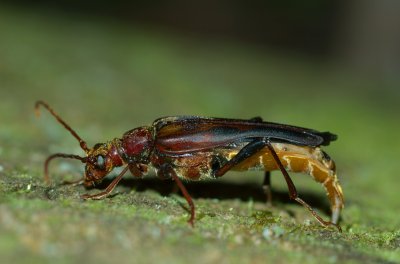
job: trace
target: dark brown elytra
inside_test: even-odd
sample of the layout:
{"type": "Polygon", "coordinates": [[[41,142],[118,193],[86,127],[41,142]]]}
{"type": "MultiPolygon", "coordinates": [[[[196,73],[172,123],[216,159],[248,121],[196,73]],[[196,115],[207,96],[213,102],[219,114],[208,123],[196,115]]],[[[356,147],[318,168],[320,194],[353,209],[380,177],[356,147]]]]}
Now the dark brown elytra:
{"type": "Polygon", "coordinates": [[[81,147],[86,152],[86,157],[75,155],[60,153],[53,154],[46,159],[44,166],[45,182],[50,183],[48,168],[50,161],[56,158],[65,158],[76,159],[86,164],[84,178],[73,183],[92,186],[100,182],[116,167],[125,166],[119,174],[104,191],[93,195],[86,194],[82,195],[82,199],[102,199],[109,195],[128,170],[136,177],[141,177],[147,173],[150,167],[154,168],[160,178],[172,178],[176,183],[188,203],[190,210],[190,217],[188,222],[193,226],[195,217],[195,206],[189,193],[180,179],[198,180],[221,177],[227,172],[231,170],[243,171],[248,170],[260,170],[265,172],[264,182],[263,186],[269,201],[271,196],[270,189],[270,170],[281,170],[288,187],[290,199],[295,200],[306,208],[322,226],[334,226],[341,232],[341,227],[337,224],[344,202],[342,190],[336,175],[335,164],[325,152],[321,150],[319,146],[325,146],[337,139],[336,135],[305,128],[269,122],[265,122],[259,117],[247,120],[216,118],[208,118],[193,116],[178,116],[166,117],[155,120],[151,126],[139,127],[126,132],[121,138],[116,138],[105,143],[98,143],[93,148],[89,148],[84,140],[80,138],[76,132],[58,116],[48,104],[42,101],[37,101],[35,107],[36,113],[39,114],[39,106],[44,107],[77,139],[81,147]],[[287,171],[300,172],[308,174],[316,181],[322,184],[326,191],[331,204],[332,216],[331,221],[324,220],[303,200],[299,197],[295,186],[287,171]]]}

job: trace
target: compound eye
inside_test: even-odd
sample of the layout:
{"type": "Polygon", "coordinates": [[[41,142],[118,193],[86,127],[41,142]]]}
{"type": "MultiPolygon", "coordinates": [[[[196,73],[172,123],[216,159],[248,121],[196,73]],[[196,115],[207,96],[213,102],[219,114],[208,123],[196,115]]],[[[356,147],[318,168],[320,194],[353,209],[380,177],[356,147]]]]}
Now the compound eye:
{"type": "Polygon", "coordinates": [[[97,168],[101,170],[104,170],[105,168],[105,158],[103,156],[99,155],[98,157],[97,155],[96,166],[97,168]]]}

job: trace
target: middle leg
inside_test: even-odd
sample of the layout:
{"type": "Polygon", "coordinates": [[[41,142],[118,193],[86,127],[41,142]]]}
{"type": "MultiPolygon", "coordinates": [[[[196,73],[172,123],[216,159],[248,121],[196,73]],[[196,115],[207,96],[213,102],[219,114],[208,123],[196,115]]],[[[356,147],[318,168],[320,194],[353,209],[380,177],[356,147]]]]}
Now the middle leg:
{"type": "Polygon", "coordinates": [[[186,188],[182,182],[179,178],[174,169],[172,166],[168,164],[164,164],[160,169],[158,177],[159,176],[162,178],[166,178],[171,177],[179,188],[187,202],[190,208],[190,217],[188,221],[189,224],[193,227],[194,227],[195,212],[195,206],[193,201],[189,193],[186,188]]]}
{"type": "Polygon", "coordinates": [[[267,201],[266,201],[268,206],[272,206],[272,197],[271,180],[271,172],[269,171],[265,171],[264,178],[262,186],[264,192],[266,196],[267,201]]]}

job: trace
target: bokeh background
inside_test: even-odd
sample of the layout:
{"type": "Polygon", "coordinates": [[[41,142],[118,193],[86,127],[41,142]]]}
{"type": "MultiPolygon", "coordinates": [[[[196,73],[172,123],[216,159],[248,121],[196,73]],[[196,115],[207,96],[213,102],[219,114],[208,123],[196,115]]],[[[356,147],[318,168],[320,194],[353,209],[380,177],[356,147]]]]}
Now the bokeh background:
{"type": "MultiPolygon", "coordinates": [[[[254,1],[250,4],[239,1],[160,1],[127,3],[123,1],[45,1],[0,1],[0,259],[1,263],[50,262],[55,260],[66,263],[80,261],[103,263],[117,259],[121,262],[234,263],[273,261],[279,263],[306,261],[312,263],[328,262],[377,263],[400,262],[399,173],[400,48],[400,1],[254,1]],[[266,120],[331,131],[339,135],[338,140],[325,149],[336,162],[346,201],[342,217],[343,234],[321,228],[303,208],[289,201],[283,179],[278,173],[273,173],[274,208],[266,208],[262,197],[260,173],[231,173],[215,183],[188,184],[200,212],[195,230],[187,226],[184,199],[179,195],[167,191],[171,184],[154,180],[144,181],[144,185],[129,179],[122,183],[114,197],[102,201],[82,202],[78,195],[88,191],[82,187],[60,186],[63,178],[76,179],[84,171],[80,163],[59,160],[50,167],[56,181],[52,187],[46,187],[42,179],[42,164],[47,155],[54,152],[82,154],[76,141],[45,111],[40,119],[34,118],[33,105],[38,98],[47,101],[90,145],[121,136],[124,131],[146,124],[161,116],[181,114],[240,118],[260,116],[266,120]]],[[[322,188],[305,175],[292,175],[300,194],[324,216],[329,217],[329,207],[322,188]]]]}

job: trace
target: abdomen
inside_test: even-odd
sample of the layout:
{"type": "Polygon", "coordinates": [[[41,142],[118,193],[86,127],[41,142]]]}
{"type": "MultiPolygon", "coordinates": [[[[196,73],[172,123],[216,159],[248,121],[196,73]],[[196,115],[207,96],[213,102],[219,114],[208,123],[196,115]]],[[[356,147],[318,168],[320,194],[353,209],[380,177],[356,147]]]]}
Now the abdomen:
{"type": "MultiPolygon", "coordinates": [[[[343,206],[343,196],[341,188],[336,175],[335,164],[319,147],[297,146],[297,145],[282,143],[271,143],[284,167],[290,172],[303,173],[310,175],[316,181],[323,185],[329,198],[334,215],[338,215],[338,213],[343,206]]],[[[217,148],[212,151],[208,151],[196,152],[189,155],[173,156],[166,156],[162,162],[167,162],[173,165],[178,176],[185,179],[192,180],[198,180],[210,178],[214,178],[213,171],[235,156],[243,146],[238,146],[235,148],[217,148]]],[[[252,156],[232,168],[232,170],[239,171],[255,170],[264,171],[271,171],[280,169],[267,147],[256,154],[252,156]]]]}

